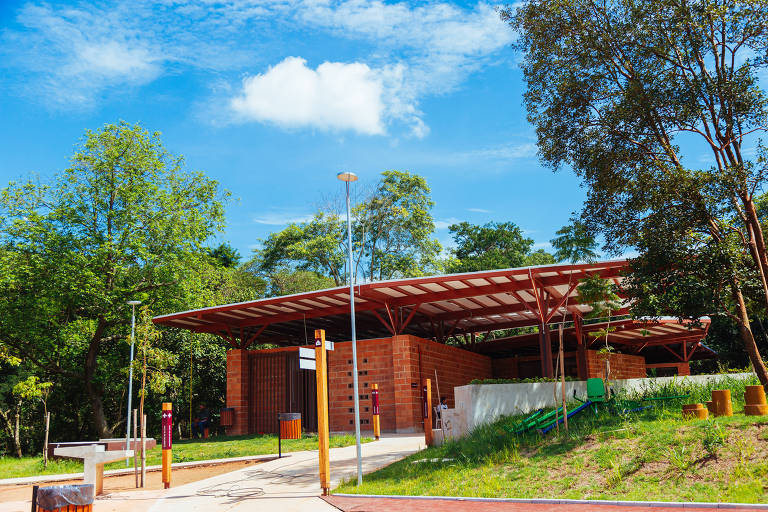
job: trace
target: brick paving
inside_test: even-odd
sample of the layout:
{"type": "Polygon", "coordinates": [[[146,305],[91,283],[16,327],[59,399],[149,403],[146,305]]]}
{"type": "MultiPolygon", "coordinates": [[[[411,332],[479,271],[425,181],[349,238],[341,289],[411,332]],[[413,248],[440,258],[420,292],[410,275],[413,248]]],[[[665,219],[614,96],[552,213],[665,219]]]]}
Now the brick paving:
{"type": "MultiPolygon", "coordinates": [[[[621,505],[571,504],[528,503],[493,501],[453,500],[431,499],[415,499],[370,497],[327,496],[322,499],[343,512],[376,512],[387,511],[410,512],[522,512],[526,511],[539,512],[638,512],[645,510],[656,512],[710,512],[714,509],[710,506],[702,508],[688,503],[684,505],[651,507],[644,505],[627,506],[621,505]]],[[[738,510],[741,508],[730,508],[730,510],[738,510]]]]}

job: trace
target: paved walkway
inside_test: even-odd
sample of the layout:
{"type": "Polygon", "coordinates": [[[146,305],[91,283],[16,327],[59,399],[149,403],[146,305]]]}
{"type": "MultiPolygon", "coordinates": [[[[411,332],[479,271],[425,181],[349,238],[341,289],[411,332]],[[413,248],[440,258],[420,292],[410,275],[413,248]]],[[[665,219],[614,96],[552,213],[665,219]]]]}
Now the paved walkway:
{"type": "MultiPolygon", "coordinates": [[[[204,512],[224,511],[333,512],[339,511],[318,497],[320,492],[317,455],[316,451],[290,452],[281,459],[276,459],[243,469],[165,490],[153,491],[134,491],[108,494],[97,499],[94,506],[94,512],[204,512]]],[[[424,444],[424,435],[389,435],[376,442],[363,444],[363,471],[367,473],[383,467],[423,448],[424,444]]],[[[356,475],[356,450],[354,446],[330,449],[331,487],[335,487],[344,479],[348,479],[356,475]]],[[[0,512],[27,512],[30,508],[30,501],[0,504],[0,512]]],[[[108,488],[108,479],[104,486],[108,488]]]]}
{"type": "MultiPolygon", "coordinates": [[[[714,508],[711,503],[704,507],[698,507],[691,503],[679,503],[649,508],[650,504],[639,504],[634,506],[618,505],[574,504],[529,503],[493,501],[426,499],[414,499],[370,497],[330,496],[322,499],[343,512],[377,512],[394,510],[401,512],[539,512],[638,512],[645,510],[652,512],[711,512],[714,508]]],[[[746,505],[738,508],[731,507],[724,509],[733,511],[756,508],[766,510],[765,506],[753,506],[746,505]]]]}

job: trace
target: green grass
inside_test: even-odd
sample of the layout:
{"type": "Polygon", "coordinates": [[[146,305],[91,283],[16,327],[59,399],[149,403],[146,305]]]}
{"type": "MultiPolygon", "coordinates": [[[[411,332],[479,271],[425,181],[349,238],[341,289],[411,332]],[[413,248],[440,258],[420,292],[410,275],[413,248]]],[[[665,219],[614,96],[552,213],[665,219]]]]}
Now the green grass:
{"type": "MultiPolygon", "coordinates": [[[[214,437],[204,440],[173,441],[173,462],[185,462],[277,453],[278,443],[276,435],[249,435],[241,436],[214,437]]],[[[82,463],[74,460],[60,460],[50,461],[47,470],[43,468],[41,457],[24,457],[20,459],[5,456],[0,458],[0,475],[4,478],[10,478],[40,475],[83,472],[82,463]]],[[[282,440],[282,452],[288,452],[317,449],[318,442],[316,434],[305,434],[301,440],[282,440]]],[[[330,448],[348,446],[355,443],[355,435],[335,435],[330,438],[330,448]]],[[[159,444],[153,449],[147,451],[147,465],[160,465],[162,449],[159,444]]],[[[125,463],[121,461],[106,465],[104,469],[116,469],[125,468],[125,463]]],[[[370,442],[371,438],[363,438],[362,442],[370,442]]]]}
{"type": "MultiPolygon", "coordinates": [[[[480,427],[466,438],[422,451],[365,477],[361,487],[345,481],[335,492],[344,493],[535,498],[684,501],[719,501],[753,503],[768,501],[768,417],[746,417],[742,415],[744,382],[720,382],[733,385],[734,417],[703,420],[682,420],[679,403],[658,404],[657,408],[621,415],[601,410],[599,416],[587,412],[572,419],[569,434],[554,431],[544,437],[534,432],[518,436],[510,434],[504,427],[511,427],[521,418],[504,418],[493,424],[480,427]]],[[[687,386],[693,399],[679,401],[700,401],[708,387],[687,386]]],[[[679,386],[648,391],[650,395],[679,394],[679,386]]]]}

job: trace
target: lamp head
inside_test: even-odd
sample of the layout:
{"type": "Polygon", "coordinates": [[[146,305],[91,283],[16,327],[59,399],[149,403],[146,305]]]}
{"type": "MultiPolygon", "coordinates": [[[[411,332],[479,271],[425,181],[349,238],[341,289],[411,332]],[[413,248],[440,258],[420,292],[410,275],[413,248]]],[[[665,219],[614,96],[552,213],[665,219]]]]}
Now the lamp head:
{"type": "Polygon", "coordinates": [[[141,303],[141,301],[135,300],[131,300],[127,301],[127,304],[133,306],[140,305],[141,303]]]}
{"type": "Polygon", "coordinates": [[[338,173],[337,174],[337,178],[342,181],[347,182],[352,182],[357,181],[358,178],[356,174],[352,172],[348,171],[343,171],[338,173]]]}

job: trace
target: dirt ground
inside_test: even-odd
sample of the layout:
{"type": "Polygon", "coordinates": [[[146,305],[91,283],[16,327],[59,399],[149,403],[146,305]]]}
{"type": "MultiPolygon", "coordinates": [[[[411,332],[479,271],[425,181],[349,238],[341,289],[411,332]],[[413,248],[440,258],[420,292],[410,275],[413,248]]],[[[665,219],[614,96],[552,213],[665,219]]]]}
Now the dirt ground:
{"type": "MultiPolygon", "coordinates": [[[[256,464],[264,461],[254,460],[252,461],[243,461],[179,469],[173,469],[171,487],[177,486],[233,471],[256,464]]],[[[160,470],[148,472],[144,489],[136,489],[134,474],[115,476],[104,476],[104,495],[114,492],[158,490],[164,489],[160,470]]],[[[0,503],[31,500],[32,490],[33,485],[16,485],[12,486],[0,486],[0,503]]],[[[65,481],[44,483],[37,484],[41,486],[75,484],[81,484],[82,480],[65,481]]]]}

